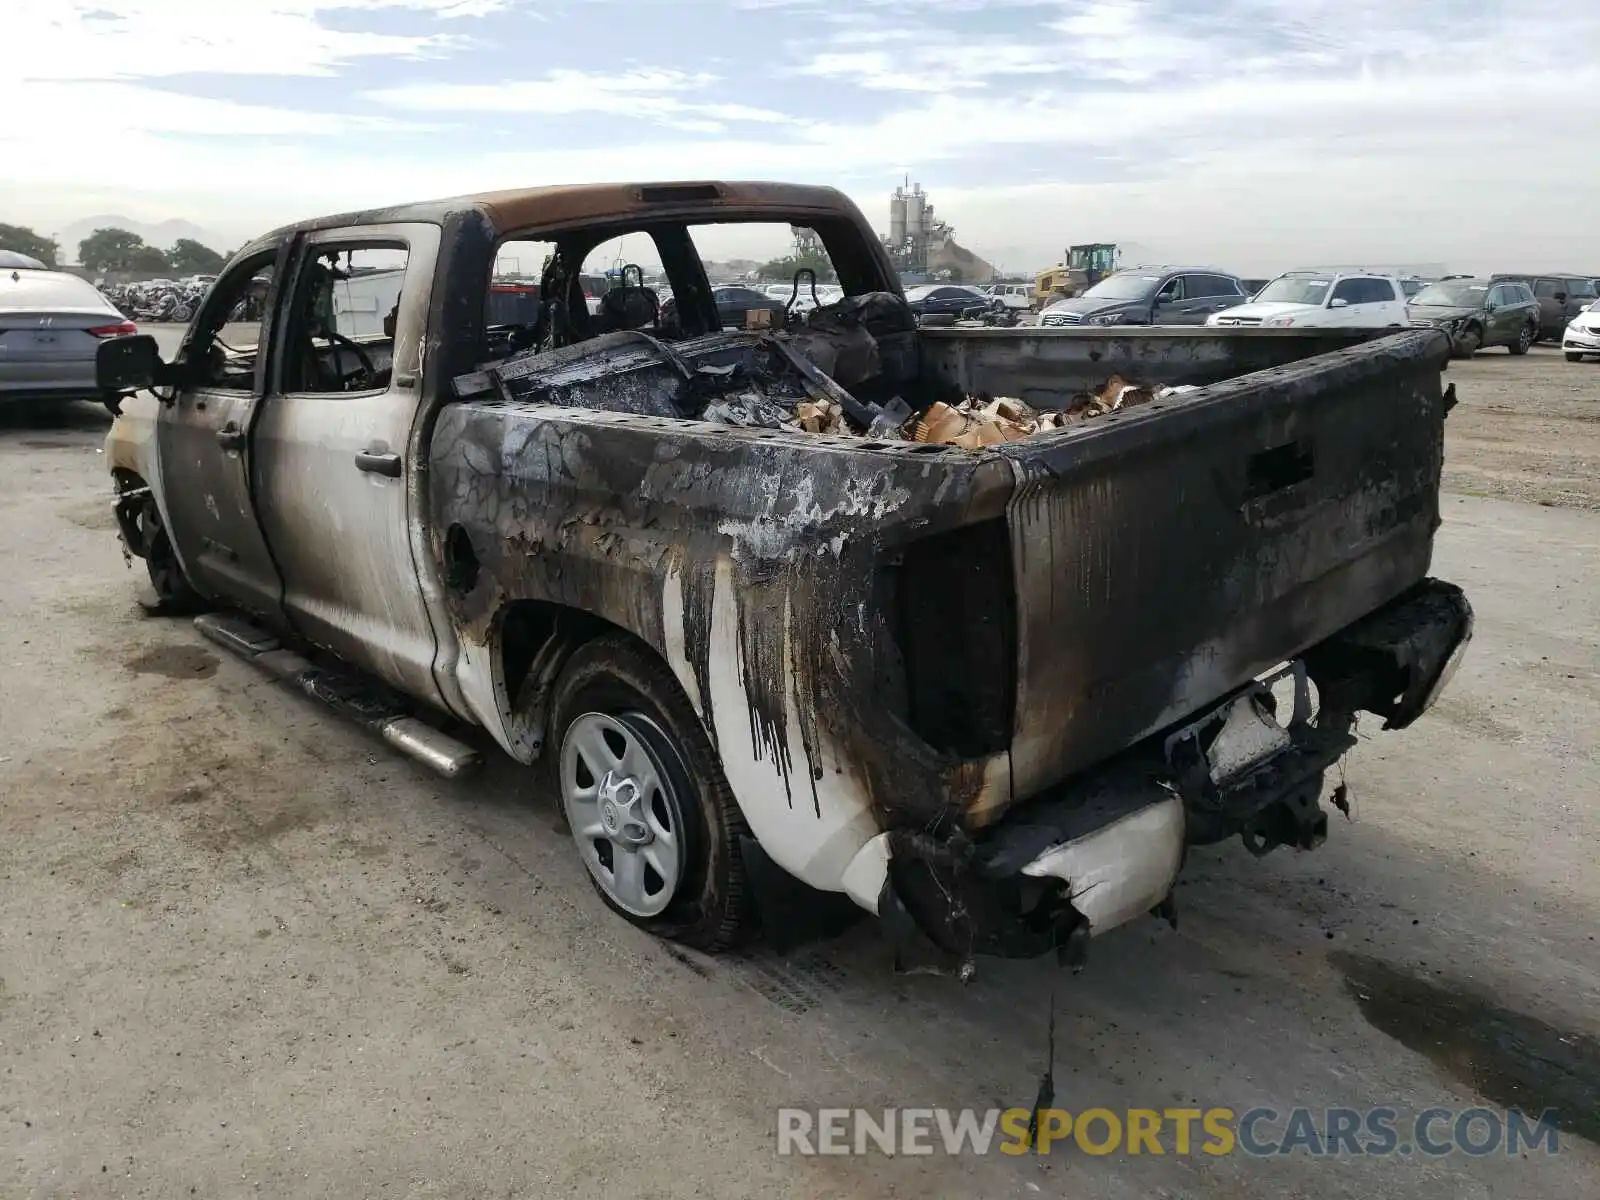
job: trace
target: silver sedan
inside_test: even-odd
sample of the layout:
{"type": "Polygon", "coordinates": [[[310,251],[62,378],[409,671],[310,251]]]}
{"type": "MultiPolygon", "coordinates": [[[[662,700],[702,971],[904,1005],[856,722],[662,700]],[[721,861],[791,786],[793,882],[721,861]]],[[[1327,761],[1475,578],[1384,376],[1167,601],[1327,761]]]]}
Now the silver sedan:
{"type": "Polygon", "coordinates": [[[0,268],[0,401],[96,399],[95,362],[97,347],[106,339],[138,331],[92,284],[69,273],[27,268],[0,268]]]}

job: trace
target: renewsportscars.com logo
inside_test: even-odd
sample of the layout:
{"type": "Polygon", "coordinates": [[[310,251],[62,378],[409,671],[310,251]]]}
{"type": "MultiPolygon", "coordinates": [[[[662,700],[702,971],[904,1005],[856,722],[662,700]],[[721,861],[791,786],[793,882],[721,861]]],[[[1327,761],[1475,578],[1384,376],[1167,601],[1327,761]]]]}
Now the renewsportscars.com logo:
{"type": "Polygon", "coordinates": [[[1041,1109],[1037,1115],[1030,1109],[864,1108],[778,1109],[777,1152],[781,1155],[967,1155],[1049,1153],[1058,1146],[1091,1155],[1243,1155],[1262,1157],[1300,1154],[1315,1157],[1494,1155],[1518,1156],[1528,1152],[1558,1153],[1559,1113],[1549,1109],[1532,1118],[1518,1110],[1430,1108],[1404,1119],[1395,1108],[1294,1108],[1284,1112],[1262,1105],[1238,1112],[1230,1108],[1041,1109]]]}

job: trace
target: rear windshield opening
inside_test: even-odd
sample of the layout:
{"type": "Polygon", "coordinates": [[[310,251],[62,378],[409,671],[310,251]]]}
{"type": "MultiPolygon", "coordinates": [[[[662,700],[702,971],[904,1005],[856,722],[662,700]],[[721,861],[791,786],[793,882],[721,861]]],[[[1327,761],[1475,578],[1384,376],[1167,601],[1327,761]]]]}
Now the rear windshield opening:
{"type": "Polygon", "coordinates": [[[871,288],[878,277],[876,262],[851,225],[818,226],[752,221],[701,222],[642,222],[632,227],[571,231],[549,239],[511,237],[499,245],[485,313],[486,359],[577,344],[605,333],[636,330],[670,343],[722,330],[785,328],[807,312],[871,288]]]}

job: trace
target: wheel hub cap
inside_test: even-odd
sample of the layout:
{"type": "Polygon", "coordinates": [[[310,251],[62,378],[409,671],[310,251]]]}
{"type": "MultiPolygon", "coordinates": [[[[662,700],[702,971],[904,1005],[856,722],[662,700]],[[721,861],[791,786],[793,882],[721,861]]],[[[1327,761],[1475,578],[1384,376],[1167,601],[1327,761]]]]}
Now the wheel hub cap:
{"type": "Polygon", "coordinates": [[[630,776],[620,776],[614,771],[607,771],[598,788],[599,810],[602,824],[606,833],[612,840],[634,847],[645,845],[652,841],[654,836],[641,811],[642,790],[638,780],[630,776]]]}
{"type": "Polygon", "coordinates": [[[612,902],[627,912],[643,917],[657,916],[667,909],[685,872],[681,804],[671,776],[662,769],[663,756],[673,754],[673,744],[661,728],[641,714],[630,712],[616,715],[594,712],[574,718],[563,737],[560,768],[563,805],[580,854],[593,879],[612,902]]]}

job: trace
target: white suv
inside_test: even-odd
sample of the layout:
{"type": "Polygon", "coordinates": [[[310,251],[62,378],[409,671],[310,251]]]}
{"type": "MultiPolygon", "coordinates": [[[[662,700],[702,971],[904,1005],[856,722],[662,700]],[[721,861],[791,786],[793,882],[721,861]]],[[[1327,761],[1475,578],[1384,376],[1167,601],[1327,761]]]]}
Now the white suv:
{"type": "Polygon", "coordinates": [[[1005,308],[1015,310],[1026,310],[1031,308],[1033,301],[1033,285],[1021,283],[991,284],[982,290],[992,298],[1001,301],[1005,308]]]}
{"type": "Polygon", "coordinates": [[[1406,297],[1397,278],[1361,273],[1299,271],[1282,274],[1262,288],[1250,302],[1218,312],[1207,319],[1208,326],[1382,328],[1407,326],[1406,297]]]}

